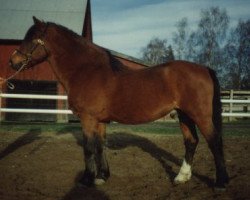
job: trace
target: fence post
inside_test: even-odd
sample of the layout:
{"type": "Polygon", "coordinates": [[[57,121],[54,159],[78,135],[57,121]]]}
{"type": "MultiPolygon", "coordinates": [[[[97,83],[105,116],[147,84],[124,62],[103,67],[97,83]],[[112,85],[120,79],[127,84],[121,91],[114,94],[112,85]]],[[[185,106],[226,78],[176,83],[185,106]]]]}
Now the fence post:
{"type": "Polygon", "coordinates": [[[0,124],[2,120],[2,115],[1,111],[2,105],[2,99],[1,95],[2,91],[0,87],[0,124]]]}
{"type": "Polygon", "coordinates": [[[2,92],[2,85],[0,82],[0,124],[2,121],[2,114],[1,110],[2,106],[2,94],[1,96],[2,92]]]}
{"type": "MultiPolygon", "coordinates": [[[[233,100],[234,92],[233,90],[230,90],[230,100],[233,100]]],[[[229,108],[229,112],[232,113],[233,111],[233,103],[230,103],[229,108]]],[[[230,123],[233,119],[233,117],[229,117],[229,118],[230,123]]]]}
{"type": "MultiPolygon", "coordinates": [[[[244,106],[243,104],[243,112],[246,113],[247,113],[249,109],[249,105],[247,104],[244,106]]],[[[249,100],[250,98],[245,97],[247,98],[244,99],[249,100]]]]}
{"type": "MultiPolygon", "coordinates": [[[[69,119],[67,114],[57,114],[57,123],[68,123],[69,119]]],[[[68,109],[68,105],[67,101],[59,100],[57,100],[57,108],[60,109],[68,109]]],[[[57,94],[61,94],[65,93],[65,92],[61,84],[57,84],[57,94]]]]}

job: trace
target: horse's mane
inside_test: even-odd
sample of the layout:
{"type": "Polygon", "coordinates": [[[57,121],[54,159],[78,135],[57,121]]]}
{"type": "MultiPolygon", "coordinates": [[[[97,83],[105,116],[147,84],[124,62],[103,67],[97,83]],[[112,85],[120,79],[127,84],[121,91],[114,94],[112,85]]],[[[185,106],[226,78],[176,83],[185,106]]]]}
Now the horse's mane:
{"type": "Polygon", "coordinates": [[[58,24],[51,22],[47,22],[48,26],[55,26],[59,28],[67,33],[74,38],[78,39],[82,38],[84,37],[82,37],[70,29],[66,27],[59,24],[58,24]]]}
{"type": "Polygon", "coordinates": [[[128,67],[123,64],[123,63],[113,56],[109,50],[105,50],[108,55],[110,63],[111,68],[113,72],[117,72],[126,71],[128,70],[128,67]]]}
{"type": "MultiPolygon", "coordinates": [[[[53,26],[58,28],[68,35],[68,37],[72,37],[72,39],[74,39],[80,42],[80,43],[88,46],[88,48],[92,48],[99,49],[98,52],[103,52],[104,57],[105,55],[106,53],[107,58],[109,61],[109,65],[111,68],[113,72],[117,72],[124,71],[128,70],[128,67],[122,64],[118,59],[114,57],[110,51],[93,43],[85,38],[79,35],[73,31],[64,26],[51,22],[47,22],[46,26],[48,27],[53,26]]],[[[25,36],[25,39],[23,40],[28,40],[32,39],[33,34],[37,31],[38,31],[36,26],[34,24],[28,31],[25,36]]],[[[42,33],[45,32],[42,30],[38,30],[42,33]]]]}
{"type": "Polygon", "coordinates": [[[68,28],[61,25],[55,24],[57,23],[48,22],[49,27],[51,25],[52,25],[57,27],[68,33],[69,35],[83,43],[88,45],[90,47],[94,47],[98,48],[104,52],[102,53],[106,53],[108,57],[110,63],[109,64],[111,67],[112,71],[116,72],[123,71],[127,70],[129,68],[127,67],[121,63],[118,59],[114,57],[110,51],[91,42],[87,40],[83,37],[79,35],[73,31],[69,29],[68,28]]]}
{"type": "Polygon", "coordinates": [[[78,38],[82,37],[73,31],[61,25],[51,22],[47,22],[45,27],[44,30],[38,30],[36,25],[32,25],[28,31],[27,32],[24,38],[24,40],[28,40],[32,39],[32,37],[37,31],[40,32],[41,32],[41,34],[45,33],[45,32],[47,28],[47,27],[51,26],[55,26],[63,30],[67,33],[74,38],[78,38]]]}

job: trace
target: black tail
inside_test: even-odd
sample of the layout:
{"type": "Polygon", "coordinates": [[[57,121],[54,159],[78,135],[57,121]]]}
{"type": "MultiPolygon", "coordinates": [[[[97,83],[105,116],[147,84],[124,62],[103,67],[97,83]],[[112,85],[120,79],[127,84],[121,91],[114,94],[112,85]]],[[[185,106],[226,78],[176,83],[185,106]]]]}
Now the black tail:
{"type": "Polygon", "coordinates": [[[222,106],[220,96],[220,85],[215,71],[209,68],[208,68],[210,75],[213,81],[214,87],[213,105],[213,114],[212,118],[213,122],[215,128],[218,133],[221,133],[222,129],[222,106]]]}
{"type": "Polygon", "coordinates": [[[222,110],[222,106],[220,98],[220,86],[216,74],[212,69],[208,69],[211,77],[213,81],[214,88],[213,105],[213,114],[212,118],[214,126],[214,133],[217,133],[216,134],[212,141],[209,142],[209,146],[214,156],[215,163],[216,167],[216,180],[215,187],[219,189],[223,188],[224,189],[225,188],[225,184],[229,183],[229,179],[228,174],[226,170],[224,158],[223,147],[222,134],[222,115],[221,117],[222,110]]]}

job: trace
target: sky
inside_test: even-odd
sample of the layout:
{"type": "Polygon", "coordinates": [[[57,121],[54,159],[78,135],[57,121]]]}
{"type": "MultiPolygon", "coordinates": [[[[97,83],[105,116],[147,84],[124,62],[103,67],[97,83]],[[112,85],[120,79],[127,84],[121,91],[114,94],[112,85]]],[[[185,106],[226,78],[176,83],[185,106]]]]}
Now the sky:
{"type": "Polygon", "coordinates": [[[237,24],[239,19],[245,20],[250,18],[250,0],[91,0],[93,37],[95,43],[102,46],[119,52],[128,55],[139,58],[140,54],[141,48],[146,46],[150,39],[157,37],[168,40],[168,44],[173,43],[172,38],[173,32],[176,32],[176,23],[184,17],[187,17],[190,29],[196,29],[200,16],[200,11],[213,6],[217,6],[222,9],[226,9],[230,19],[231,27],[237,24]]]}

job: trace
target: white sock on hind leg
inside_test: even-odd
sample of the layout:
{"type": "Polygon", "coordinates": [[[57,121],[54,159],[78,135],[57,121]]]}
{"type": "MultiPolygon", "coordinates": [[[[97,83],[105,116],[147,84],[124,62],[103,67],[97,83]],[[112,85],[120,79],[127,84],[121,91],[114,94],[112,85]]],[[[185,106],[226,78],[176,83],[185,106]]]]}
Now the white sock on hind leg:
{"type": "Polygon", "coordinates": [[[186,181],[190,180],[192,174],[191,169],[191,165],[188,164],[184,158],[182,165],[178,174],[175,178],[174,181],[176,184],[188,182],[186,181]]]}

